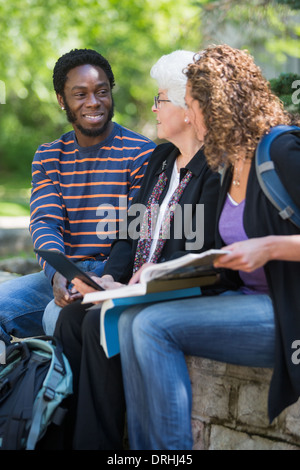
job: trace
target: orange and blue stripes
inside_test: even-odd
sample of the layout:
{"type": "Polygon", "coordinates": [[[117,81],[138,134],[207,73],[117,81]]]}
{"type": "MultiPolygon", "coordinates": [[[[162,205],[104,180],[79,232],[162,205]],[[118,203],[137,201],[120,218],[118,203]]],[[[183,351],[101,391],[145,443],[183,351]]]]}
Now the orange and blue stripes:
{"type": "MultiPolygon", "coordinates": [[[[156,145],[151,140],[119,125],[114,122],[114,129],[110,136],[99,144],[91,147],[78,147],[74,131],[69,132],[53,142],[41,145],[36,152],[32,166],[32,181],[30,230],[35,248],[54,249],[62,251],[74,261],[89,259],[106,260],[109,254],[111,244],[115,238],[128,205],[139,189],[150,157],[156,145]]],[[[52,280],[55,270],[42,260],[39,260],[47,276],[52,280]]]]}

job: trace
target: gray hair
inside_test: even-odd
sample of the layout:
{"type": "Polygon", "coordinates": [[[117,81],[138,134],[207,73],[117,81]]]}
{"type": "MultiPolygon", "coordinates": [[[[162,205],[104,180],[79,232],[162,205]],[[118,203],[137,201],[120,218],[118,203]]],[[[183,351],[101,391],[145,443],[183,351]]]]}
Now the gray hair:
{"type": "Polygon", "coordinates": [[[177,50],[169,54],[164,55],[155,63],[151,69],[150,74],[157,82],[159,88],[168,90],[168,98],[174,105],[182,108],[186,108],[185,101],[185,94],[187,78],[183,71],[191,63],[193,63],[193,57],[197,54],[194,52],[181,50],[177,50]]]}

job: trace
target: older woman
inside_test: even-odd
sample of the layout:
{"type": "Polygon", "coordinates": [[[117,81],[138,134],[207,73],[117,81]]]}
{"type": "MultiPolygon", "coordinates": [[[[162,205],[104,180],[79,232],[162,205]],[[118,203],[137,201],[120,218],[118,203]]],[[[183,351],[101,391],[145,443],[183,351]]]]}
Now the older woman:
{"type": "MultiPolygon", "coordinates": [[[[204,251],[214,246],[215,217],[219,188],[219,176],[208,168],[202,148],[203,144],[203,137],[197,136],[188,116],[185,103],[186,79],[183,70],[192,60],[194,53],[187,51],[177,51],[162,57],[151,70],[151,74],[158,84],[158,92],[152,109],[156,116],[158,137],[169,142],[158,145],[153,153],[139,192],[133,203],[146,206],[147,210],[141,232],[151,234],[147,226],[153,206],[159,206],[160,210],[153,236],[139,238],[130,234],[125,238],[123,234],[113,245],[102,278],[95,278],[99,284],[106,288],[111,288],[128,282],[134,273],[133,281],[138,281],[141,270],[148,262],[155,263],[184,255],[188,251],[204,251]],[[160,231],[166,216],[170,217],[170,238],[165,239],[160,231]],[[179,207],[183,215],[179,218],[167,211],[171,205],[179,207]],[[184,210],[189,210],[189,223],[185,226],[184,210]],[[204,227],[198,209],[201,206],[204,211],[204,227]]],[[[74,376],[74,402],[71,414],[76,419],[73,449],[118,449],[122,448],[125,409],[119,356],[107,359],[101,346],[99,336],[100,322],[99,309],[87,311],[83,305],[77,303],[64,308],[59,318],[55,334],[63,343],[64,351],[70,362],[74,376]]],[[[92,290],[76,278],[73,285],[83,294],[92,290]]],[[[130,226],[134,216],[128,216],[128,227],[130,226]]]]}
{"type": "MultiPolygon", "coordinates": [[[[293,342],[300,339],[300,230],[288,220],[283,220],[261,190],[256,174],[253,156],[259,139],[273,126],[292,123],[292,118],[283,109],[281,102],[271,92],[268,84],[248,53],[223,45],[208,48],[187,69],[188,80],[186,98],[188,117],[193,123],[199,139],[204,139],[206,157],[210,166],[215,169],[222,165],[227,168],[220,195],[217,217],[217,246],[224,246],[231,252],[218,258],[217,267],[226,268],[223,282],[227,289],[223,294],[167,302],[129,309],[122,314],[119,321],[120,346],[127,407],[130,443],[131,449],[191,449],[193,444],[191,428],[191,414],[192,398],[190,381],[184,355],[193,355],[246,366],[275,367],[269,395],[269,413],[271,421],[287,406],[296,401],[300,394],[300,367],[291,360],[293,342]]],[[[287,134],[279,137],[271,147],[271,154],[282,180],[296,204],[300,207],[300,135],[287,134]]]]}

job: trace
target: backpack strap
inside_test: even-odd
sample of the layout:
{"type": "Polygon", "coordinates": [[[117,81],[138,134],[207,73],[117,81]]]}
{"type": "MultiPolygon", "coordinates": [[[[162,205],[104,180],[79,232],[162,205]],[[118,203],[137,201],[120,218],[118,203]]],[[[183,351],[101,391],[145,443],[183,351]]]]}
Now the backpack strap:
{"type": "Polygon", "coordinates": [[[271,128],[269,132],[262,137],[257,147],[255,156],[256,174],[262,190],[270,201],[277,209],[281,218],[285,220],[288,219],[300,229],[300,209],[292,199],[283,185],[277,173],[276,172],[274,164],[270,156],[270,147],[274,140],[280,135],[287,133],[292,133],[300,136],[300,128],[296,126],[291,126],[281,125],[271,128]]]}
{"type": "MultiPolygon", "coordinates": [[[[32,413],[32,424],[27,439],[26,450],[34,450],[37,442],[40,436],[41,423],[43,418],[44,413],[48,406],[48,403],[55,398],[57,386],[61,381],[66,372],[65,370],[63,358],[60,353],[61,353],[60,349],[52,348],[52,356],[51,365],[44,381],[41,393],[37,396],[32,413]]],[[[51,422],[58,422],[58,410],[57,413],[52,417],[51,422]]],[[[64,418],[64,411],[59,415],[61,420],[64,418]]]]}

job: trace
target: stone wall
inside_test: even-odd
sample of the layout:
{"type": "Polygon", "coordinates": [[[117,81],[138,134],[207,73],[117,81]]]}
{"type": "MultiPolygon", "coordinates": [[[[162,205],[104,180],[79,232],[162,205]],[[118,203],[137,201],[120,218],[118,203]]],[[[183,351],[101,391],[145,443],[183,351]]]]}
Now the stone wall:
{"type": "MultiPolygon", "coordinates": [[[[267,401],[269,385],[272,369],[241,367],[191,356],[186,358],[192,385],[193,399],[192,421],[194,440],[194,450],[300,450],[300,400],[286,410],[270,425],[267,414],[267,401]]],[[[6,281],[24,273],[24,266],[28,266],[25,260],[15,258],[0,267],[0,282],[6,281]],[[5,269],[1,272],[1,267],[5,269]]],[[[30,263],[31,273],[40,268],[30,263]]]]}
{"type": "Polygon", "coordinates": [[[300,400],[288,408],[269,425],[267,411],[267,399],[272,370],[270,369],[235,366],[224,363],[189,356],[186,358],[191,379],[193,394],[193,402],[192,421],[194,437],[194,450],[300,450],[300,400]]]}
{"type": "Polygon", "coordinates": [[[32,241],[30,235],[28,227],[29,225],[29,217],[0,217],[0,283],[14,278],[20,275],[28,274],[40,271],[41,268],[39,266],[33,251],[32,241]]]}
{"type": "Polygon", "coordinates": [[[29,226],[29,217],[0,217],[0,257],[10,257],[14,255],[18,255],[22,252],[33,254],[33,248],[28,226],[29,226]]]}
{"type": "MultiPolygon", "coordinates": [[[[267,414],[267,398],[272,369],[240,367],[190,356],[186,358],[191,379],[193,394],[193,402],[192,421],[194,437],[194,450],[300,450],[300,401],[286,410],[270,425],[267,414]]],[[[3,227],[0,222],[1,256],[11,253],[17,254],[21,250],[32,254],[32,247],[28,232],[24,226],[20,229],[3,227]]],[[[35,259],[16,256],[5,260],[0,261],[0,283],[20,275],[41,270],[35,259]]]]}

